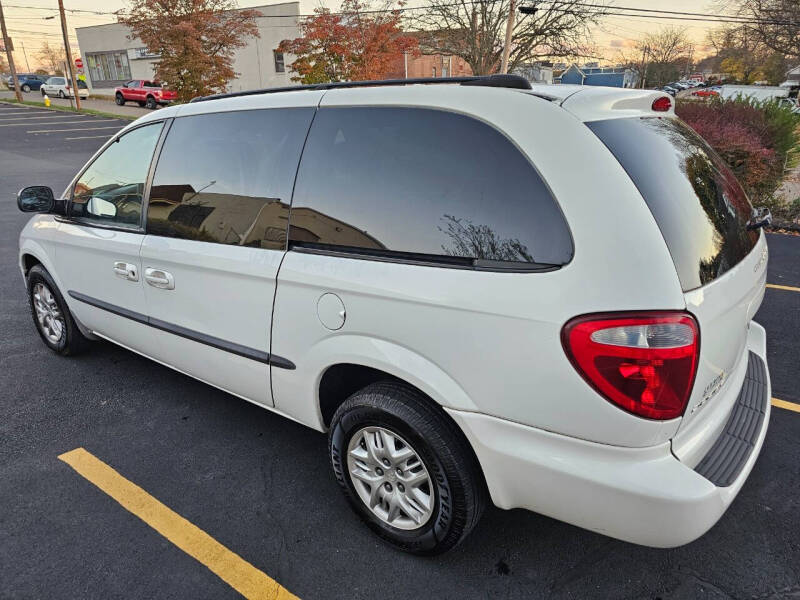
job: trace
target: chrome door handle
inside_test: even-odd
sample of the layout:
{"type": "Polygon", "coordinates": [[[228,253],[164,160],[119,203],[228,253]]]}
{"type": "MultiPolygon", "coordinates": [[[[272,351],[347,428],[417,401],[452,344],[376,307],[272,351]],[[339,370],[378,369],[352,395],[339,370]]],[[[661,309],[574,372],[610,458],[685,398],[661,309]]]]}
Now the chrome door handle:
{"type": "Polygon", "coordinates": [[[157,288],[170,290],[175,288],[174,278],[171,273],[158,269],[147,267],[145,270],[145,279],[149,285],[157,288]]]}
{"type": "Polygon", "coordinates": [[[120,261],[114,263],[113,272],[119,277],[132,281],[138,281],[138,271],[136,265],[120,261]]]}

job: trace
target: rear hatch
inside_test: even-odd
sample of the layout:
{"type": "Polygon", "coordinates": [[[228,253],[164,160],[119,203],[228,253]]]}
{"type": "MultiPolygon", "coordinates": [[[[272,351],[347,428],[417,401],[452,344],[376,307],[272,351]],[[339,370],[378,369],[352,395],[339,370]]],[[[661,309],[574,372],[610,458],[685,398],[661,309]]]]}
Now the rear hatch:
{"type": "MultiPolygon", "coordinates": [[[[643,117],[600,120],[586,123],[616,157],[638,188],[657,222],[673,260],[690,311],[694,314],[700,329],[700,356],[695,383],[679,431],[685,431],[702,414],[704,437],[713,437],[721,428],[738,390],[731,396],[729,386],[740,384],[747,361],[746,350],[749,323],[763,297],[766,272],[766,241],[760,231],[747,229],[753,208],[736,178],[720,157],[687,125],[675,117],[643,117]],[[708,419],[717,410],[716,418],[708,419]]],[[[693,445],[706,446],[714,440],[698,440],[693,445]]]]}

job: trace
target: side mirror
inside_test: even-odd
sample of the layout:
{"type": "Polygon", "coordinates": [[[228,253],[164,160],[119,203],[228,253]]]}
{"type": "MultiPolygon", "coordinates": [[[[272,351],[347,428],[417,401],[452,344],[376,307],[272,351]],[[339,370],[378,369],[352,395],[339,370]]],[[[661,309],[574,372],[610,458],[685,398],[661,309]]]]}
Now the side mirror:
{"type": "Polygon", "coordinates": [[[55,201],[54,195],[51,188],[46,186],[30,186],[24,188],[18,192],[17,198],[18,208],[23,212],[35,212],[46,213],[52,211],[55,201]]]}
{"type": "Polygon", "coordinates": [[[93,196],[89,200],[86,207],[86,213],[97,217],[114,218],[117,212],[116,205],[102,198],[93,196]]]}
{"type": "Polygon", "coordinates": [[[753,230],[768,226],[770,226],[772,222],[772,218],[771,211],[766,207],[760,207],[756,208],[753,208],[751,217],[746,226],[747,230],[753,230]]]}

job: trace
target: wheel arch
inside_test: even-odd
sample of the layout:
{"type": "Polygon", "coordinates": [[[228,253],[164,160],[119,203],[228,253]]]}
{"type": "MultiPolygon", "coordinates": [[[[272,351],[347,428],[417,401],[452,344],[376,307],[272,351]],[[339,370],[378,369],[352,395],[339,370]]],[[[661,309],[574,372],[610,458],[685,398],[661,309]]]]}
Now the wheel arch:
{"type": "Polygon", "coordinates": [[[31,268],[36,265],[40,265],[47,271],[54,281],[67,302],[65,292],[66,292],[44,245],[37,240],[30,237],[24,236],[27,226],[20,239],[19,262],[19,266],[26,283],[28,274],[31,268]]]}
{"type": "Polygon", "coordinates": [[[486,479],[482,465],[472,444],[461,426],[442,405],[422,389],[405,379],[384,370],[355,363],[338,363],[328,366],[319,378],[318,391],[319,411],[326,430],[329,428],[333,417],[338,407],[354,394],[374,383],[381,382],[390,382],[413,389],[417,392],[424,403],[435,410],[452,425],[454,431],[461,437],[477,468],[481,478],[484,489],[488,490],[486,479]]]}

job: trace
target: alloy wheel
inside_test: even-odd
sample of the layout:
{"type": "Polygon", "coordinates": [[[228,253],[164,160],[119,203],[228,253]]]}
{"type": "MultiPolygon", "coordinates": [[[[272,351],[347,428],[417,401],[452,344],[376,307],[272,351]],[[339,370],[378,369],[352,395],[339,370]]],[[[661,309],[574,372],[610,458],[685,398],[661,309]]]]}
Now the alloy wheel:
{"type": "Polygon", "coordinates": [[[408,442],[394,432],[380,426],[368,426],[357,431],[350,440],[347,457],[347,470],[354,488],[359,497],[375,516],[385,523],[399,529],[412,530],[420,528],[431,518],[434,507],[434,486],[428,470],[418,454],[408,442]]]}
{"type": "Polygon", "coordinates": [[[33,303],[37,318],[42,331],[47,339],[54,344],[58,344],[63,336],[66,326],[63,315],[60,310],[54,296],[49,288],[45,284],[40,282],[35,285],[33,289],[33,303]]]}

